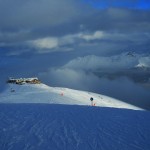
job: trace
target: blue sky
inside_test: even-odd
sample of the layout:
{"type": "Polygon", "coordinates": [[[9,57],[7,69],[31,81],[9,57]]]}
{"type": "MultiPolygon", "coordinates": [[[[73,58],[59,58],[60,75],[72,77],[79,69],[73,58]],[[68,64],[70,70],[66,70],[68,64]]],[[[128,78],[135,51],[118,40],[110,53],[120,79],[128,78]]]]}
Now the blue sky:
{"type": "Polygon", "coordinates": [[[83,0],[84,3],[87,3],[93,7],[99,9],[105,9],[111,7],[123,8],[138,9],[150,9],[150,4],[149,0],[125,0],[127,1],[123,0],[122,1],[116,0],[111,0],[113,1],[107,0],[83,0]]]}
{"type": "MultiPolygon", "coordinates": [[[[113,96],[117,96],[117,91],[110,91],[109,89],[110,85],[117,86],[124,91],[126,87],[122,87],[122,84],[118,85],[118,79],[112,83],[105,80],[101,81],[91,72],[91,67],[88,71],[85,69],[88,64],[94,64],[96,70],[92,70],[94,72],[101,68],[96,67],[100,65],[103,69],[106,64],[106,60],[113,58],[113,56],[117,56],[117,59],[121,60],[122,56],[130,51],[136,53],[138,57],[135,64],[127,63],[126,68],[133,67],[132,65],[138,65],[139,62],[144,62],[144,65],[149,66],[150,32],[150,2],[145,0],[124,0],[120,2],[120,0],[78,0],[80,1],[72,0],[38,0],[36,1],[32,0],[28,1],[22,0],[0,0],[0,50],[1,90],[8,76],[19,77],[26,77],[37,76],[41,78],[41,80],[50,85],[57,86],[63,86],[85,90],[91,90],[97,92],[104,92],[105,95],[109,94],[113,96]],[[80,59],[88,62],[84,65],[80,69],[72,68],[80,59]],[[95,61],[95,56],[107,58],[103,62],[95,61]],[[102,84],[106,86],[102,89],[97,83],[102,84]],[[76,63],[70,66],[71,62],[75,62],[76,63]],[[65,68],[70,64],[69,68],[65,68]]],[[[129,80],[136,89],[130,98],[141,88],[141,95],[145,95],[150,96],[146,91],[136,83],[135,84],[130,78],[129,80]]],[[[114,64],[111,70],[116,68],[114,64]]],[[[126,83],[126,78],[122,80],[126,83]]],[[[121,64],[125,63],[124,60],[121,64]]],[[[142,100],[143,96],[140,97],[142,100]]]]}

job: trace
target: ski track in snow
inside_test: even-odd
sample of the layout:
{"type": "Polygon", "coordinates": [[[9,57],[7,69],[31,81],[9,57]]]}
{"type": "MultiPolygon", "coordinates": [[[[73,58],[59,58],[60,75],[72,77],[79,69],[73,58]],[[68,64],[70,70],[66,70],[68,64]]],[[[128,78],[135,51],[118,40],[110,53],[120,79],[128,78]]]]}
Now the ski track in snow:
{"type": "Polygon", "coordinates": [[[139,111],[124,109],[120,109],[97,107],[82,106],[72,105],[40,104],[0,104],[0,150],[150,150],[150,112],[146,111],[139,111]]]}

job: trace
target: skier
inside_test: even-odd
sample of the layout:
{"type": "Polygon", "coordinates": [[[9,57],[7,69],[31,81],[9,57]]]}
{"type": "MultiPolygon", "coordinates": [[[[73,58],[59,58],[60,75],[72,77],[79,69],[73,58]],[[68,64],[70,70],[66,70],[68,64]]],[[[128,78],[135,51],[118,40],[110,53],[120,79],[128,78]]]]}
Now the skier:
{"type": "Polygon", "coordinates": [[[91,102],[91,106],[93,106],[93,99],[94,101],[93,97],[90,98],[91,102]]]}

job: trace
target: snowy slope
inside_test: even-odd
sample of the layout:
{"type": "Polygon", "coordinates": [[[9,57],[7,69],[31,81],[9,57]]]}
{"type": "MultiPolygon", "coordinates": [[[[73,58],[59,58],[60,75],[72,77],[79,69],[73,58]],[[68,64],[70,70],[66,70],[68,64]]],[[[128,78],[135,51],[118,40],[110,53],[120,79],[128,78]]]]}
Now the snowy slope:
{"type": "Polygon", "coordinates": [[[94,107],[71,105],[58,105],[54,104],[50,105],[46,104],[0,104],[0,150],[150,150],[150,112],[146,111],[139,111],[123,109],[106,108],[94,107]]]}
{"type": "Polygon", "coordinates": [[[0,95],[0,103],[40,103],[59,104],[79,105],[90,105],[91,103],[90,98],[93,97],[94,99],[94,103],[97,105],[95,106],[108,107],[123,108],[139,110],[140,108],[134,106],[120,101],[116,99],[102,95],[89,92],[76,90],[65,88],[54,87],[50,87],[46,85],[41,83],[42,84],[28,84],[20,85],[12,84],[8,84],[6,90],[2,93],[0,95]]]}

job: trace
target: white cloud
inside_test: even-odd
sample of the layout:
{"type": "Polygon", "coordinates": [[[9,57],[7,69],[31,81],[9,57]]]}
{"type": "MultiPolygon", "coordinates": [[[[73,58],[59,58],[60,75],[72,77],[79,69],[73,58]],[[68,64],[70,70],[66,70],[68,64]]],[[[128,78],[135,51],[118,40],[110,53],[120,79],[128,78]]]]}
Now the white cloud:
{"type": "Polygon", "coordinates": [[[76,41],[80,42],[84,42],[80,40],[85,40],[87,42],[94,40],[100,39],[104,38],[105,34],[104,32],[100,31],[96,31],[94,32],[89,33],[83,32],[78,32],[80,33],[66,35],[60,38],[60,41],[65,44],[67,43],[68,44],[72,44],[76,42],[76,41]]]}
{"type": "Polygon", "coordinates": [[[57,51],[72,51],[73,49],[68,47],[64,47],[65,45],[74,43],[74,41],[73,37],[68,35],[69,36],[60,37],[62,38],[52,37],[48,37],[35,40],[29,41],[27,42],[29,46],[34,47],[36,52],[41,53],[45,53],[57,51]]]}
{"type": "Polygon", "coordinates": [[[50,49],[58,47],[58,43],[59,45],[58,40],[57,38],[47,37],[49,38],[38,39],[31,42],[33,45],[34,46],[37,48],[42,49],[50,49]]]}
{"type": "Polygon", "coordinates": [[[104,33],[100,31],[96,31],[96,32],[89,34],[84,33],[70,34],[60,37],[48,37],[34,40],[28,41],[29,45],[30,45],[36,48],[38,52],[52,51],[50,50],[42,50],[42,51],[38,49],[51,49],[60,48],[67,45],[76,43],[77,42],[79,43],[84,42],[80,40],[85,40],[87,41],[99,39],[103,37],[104,33]]]}
{"type": "Polygon", "coordinates": [[[128,35],[124,33],[110,33],[98,30],[97,31],[88,33],[86,32],[80,32],[73,34],[67,34],[63,36],[59,37],[53,36],[46,37],[34,40],[27,42],[29,45],[35,47],[36,51],[42,53],[46,52],[59,51],[69,51],[66,49],[70,48],[68,49],[74,50],[74,48],[75,46],[77,50],[81,50],[85,52],[89,49],[92,51],[92,50],[96,52],[97,51],[105,54],[110,53],[121,51],[124,51],[121,49],[126,49],[130,46],[133,46],[135,42],[136,43],[138,42],[140,45],[140,41],[138,41],[137,34],[128,34],[128,35]],[[128,41],[126,40],[130,41],[130,44],[127,45],[125,41],[128,41]],[[118,41],[119,41],[119,43],[115,42],[118,41]]]}
{"type": "Polygon", "coordinates": [[[104,36],[105,35],[104,32],[100,31],[95,31],[94,33],[86,34],[81,33],[83,34],[79,34],[79,37],[87,41],[96,40],[98,39],[102,39],[104,36]]]}
{"type": "Polygon", "coordinates": [[[150,67],[150,57],[142,57],[139,59],[139,63],[138,66],[141,66],[150,67]]]}

